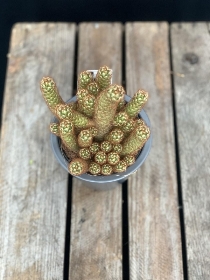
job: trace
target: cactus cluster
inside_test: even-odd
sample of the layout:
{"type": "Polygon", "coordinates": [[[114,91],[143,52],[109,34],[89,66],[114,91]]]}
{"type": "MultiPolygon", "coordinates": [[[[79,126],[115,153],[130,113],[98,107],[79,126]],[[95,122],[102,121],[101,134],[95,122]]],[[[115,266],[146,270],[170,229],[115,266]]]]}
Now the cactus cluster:
{"type": "Polygon", "coordinates": [[[77,101],[74,103],[65,103],[60,96],[54,80],[49,77],[43,77],[40,84],[41,91],[48,107],[57,118],[58,122],[50,124],[50,132],[61,138],[61,147],[69,160],[68,168],[70,173],[75,176],[87,173],[94,175],[108,175],[118,172],[124,172],[128,166],[132,165],[136,161],[136,156],[142,148],[149,137],[150,131],[142,119],[139,119],[138,114],[148,99],[148,93],[143,90],[138,90],[128,104],[124,100],[125,91],[123,87],[115,84],[111,85],[112,71],[107,66],[103,66],[98,71],[95,77],[91,71],[85,71],[79,74],[78,80],[77,101]]]}

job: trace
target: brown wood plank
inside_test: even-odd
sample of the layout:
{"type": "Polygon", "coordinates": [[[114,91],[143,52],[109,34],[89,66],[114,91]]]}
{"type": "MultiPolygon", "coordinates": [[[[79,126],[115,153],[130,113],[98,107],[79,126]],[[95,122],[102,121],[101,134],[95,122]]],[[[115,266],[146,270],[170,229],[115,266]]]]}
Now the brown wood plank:
{"type": "Polygon", "coordinates": [[[174,83],[175,89],[176,109],[178,129],[179,152],[180,156],[181,176],[184,210],[184,216],[186,237],[187,251],[188,269],[189,279],[202,280],[210,279],[210,259],[209,255],[210,249],[210,160],[209,156],[210,152],[210,146],[209,142],[210,136],[210,116],[209,112],[210,102],[209,87],[210,89],[210,49],[209,24],[204,23],[193,23],[173,24],[171,28],[172,39],[174,83]]]}
{"type": "Polygon", "coordinates": [[[153,144],[149,157],[141,168],[133,175],[128,179],[129,225],[130,276],[130,279],[153,279],[157,280],[170,279],[178,280],[183,278],[179,217],[178,213],[177,188],[174,146],[174,132],[173,123],[172,102],[168,40],[168,24],[163,22],[161,23],[145,23],[128,23],[126,26],[126,86],[128,95],[132,95],[140,88],[147,90],[150,95],[148,103],[145,109],[151,121],[153,138],[153,144]]]}
{"type": "MultiPolygon", "coordinates": [[[[93,280],[106,279],[118,280],[122,279],[122,265],[121,208],[121,186],[109,191],[96,191],[86,188],[83,182],[73,178],[71,234],[70,263],[70,274],[69,279],[76,279],[85,280],[89,279],[93,280]]],[[[106,65],[113,69],[113,83],[121,83],[121,44],[122,28],[121,24],[115,23],[82,23],[79,27],[79,42],[78,65],[78,73],[84,70],[91,69],[97,69],[101,66],[106,65]]]]}
{"type": "Polygon", "coordinates": [[[0,279],[63,279],[63,268],[65,237],[66,204],[67,188],[67,172],[62,169],[56,161],[51,151],[48,126],[52,116],[42,98],[39,88],[39,83],[42,77],[48,75],[54,77],[64,99],[69,99],[72,90],[73,64],[75,32],[75,24],[51,23],[29,24],[16,24],[12,31],[5,92],[1,140],[0,179],[0,194],[1,250],[0,279]]]}

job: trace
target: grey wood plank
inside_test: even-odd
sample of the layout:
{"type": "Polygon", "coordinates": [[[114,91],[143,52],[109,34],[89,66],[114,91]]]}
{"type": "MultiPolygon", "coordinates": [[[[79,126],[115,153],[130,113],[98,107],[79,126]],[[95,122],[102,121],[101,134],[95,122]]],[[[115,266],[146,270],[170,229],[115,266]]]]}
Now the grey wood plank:
{"type": "Polygon", "coordinates": [[[142,280],[149,279],[161,280],[166,279],[183,279],[181,245],[179,217],[178,211],[177,190],[174,144],[174,134],[173,121],[172,98],[170,76],[169,50],[168,43],[168,24],[164,22],[158,23],[126,23],[126,84],[127,94],[132,96],[139,88],[143,88],[149,92],[149,99],[145,109],[151,121],[151,129],[153,137],[153,144],[149,157],[140,169],[128,179],[129,225],[129,240],[130,262],[130,279],[142,280]]]}
{"type": "Polygon", "coordinates": [[[54,77],[64,99],[68,99],[72,91],[73,64],[74,57],[75,25],[62,23],[49,23],[17,24],[13,27],[10,47],[4,101],[3,118],[1,136],[0,173],[0,222],[1,226],[0,243],[0,279],[63,279],[63,268],[65,237],[66,203],[67,189],[67,174],[59,165],[52,154],[49,139],[50,133],[48,127],[52,116],[42,98],[39,88],[39,83],[42,77],[49,75],[54,77]]]}
{"type": "MultiPolygon", "coordinates": [[[[118,280],[122,279],[122,235],[121,230],[122,226],[121,215],[121,206],[122,202],[121,195],[121,186],[109,191],[95,191],[87,188],[83,182],[73,178],[72,208],[71,231],[70,266],[70,274],[69,279],[92,280],[107,279],[118,280]]],[[[113,83],[117,83],[121,84],[121,46],[122,26],[118,23],[81,23],[79,29],[78,73],[84,70],[91,69],[97,69],[101,66],[106,65],[113,69],[113,83]]]]}
{"type": "Polygon", "coordinates": [[[209,143],[210,135],[210,116],[209,112],[210,102],[210,96],[209,92],[210,84],[210,49],[209,24],[204,23],[191,23],[173,24],[171,28],[174,81],[178,134],[179,150],[181,170],[181,178],[184,209],[184,216],[186,237],[187,251],[188,269],[189,279],[202,280],[210,279],[210,259],[209,255],[210,249],[210,160],[209,156],[210,152],[210,147],[209,143]]]}

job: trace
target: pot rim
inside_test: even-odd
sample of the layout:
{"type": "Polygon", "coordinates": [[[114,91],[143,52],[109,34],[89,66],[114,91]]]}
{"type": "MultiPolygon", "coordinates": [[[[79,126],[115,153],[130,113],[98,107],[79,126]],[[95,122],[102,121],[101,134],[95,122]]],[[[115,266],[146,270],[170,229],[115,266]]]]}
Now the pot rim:
{"type": "MultiPolygon", "coordinates": [[[[147,157],[150,151],[152,143],[152,139],[151,126],[150,121],[145,111],[143,109],[138,113],[139,117],[143,119],[146,124],[150,129],[150,136],[146,143],[144,145],[140,153],[135,162],[135,163],[128,167],[127,168],[125,172],[120,173],[116,173],[109,175],[95,175],[87,174],[87,173],[77,176],[73,176],[84,181],[95,183],[105,183],[117,181],[120,181],[126,178],[133,173],[135,173],[137,170],[143,163],[147,157]]],[[[59,137],[52,133],[51,133],[50,137],[52,150],[57,160],[65,170],[69,173],[68,169],[68,165],[69,163],[64,157],[61,151],[59,143],[59,137]]],[[[77,99],[76,95],[67,101],[67,103],[71,102],[75,102],[77,99]]],[[[125,95],[125,101],[130,101],[131,97],[127,95],[125,95]]],[[[56,117],[52,118],[52,122],[56,122],[58,121],[56,117]]]]}

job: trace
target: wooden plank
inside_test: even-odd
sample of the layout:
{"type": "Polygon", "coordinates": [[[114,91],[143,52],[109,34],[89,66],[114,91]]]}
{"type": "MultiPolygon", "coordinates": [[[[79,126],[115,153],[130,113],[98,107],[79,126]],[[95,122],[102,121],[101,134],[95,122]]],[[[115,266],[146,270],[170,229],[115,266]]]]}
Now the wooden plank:
{"type": "Polygon", "coordinates": [[[149,156],[145,163],[134,175],[129,178],[128,183],[129,193],[128,197],[129,207],[129,240],[130,262],[130,279],[162,279],[183,279],[181,246],[177,196],[177,186],[174,147],[174,138],[172,104],[168,39],[168,24],[163,22],[161,23],[128,23],[126,26],[126,86],[128,95],[132,95],[140,88],[147,90],[150,95],[148,103],[145,109],[151,121],[153,138],[153,145],[149,156]]]}
{"type": "MultiPolygon", "coordinates": [[[[122,263],[121,210],[121,188],[120,186],[115,189],[107,191],[95,191],[84,186],[84,183],[74,178],[73,181],[72,207],[71,232],[70,265],[70,275],[69,279],[76,279],[85,280],[114,279],[118,280],[122,279],[122,263]]],[[[116,23],[82,23],[79,27],[79,44],[78,67],[78,73],[84,70],[91,69],[97,69],[101,66],[106,65],[113,69],[113,83],[121,83],[121,44],[122,28],[120,24],[116,23]]]]}
{"type": "Polygon", "coordinates": [[[13,29],[9,57],[5,92],[1,141],[0,180],[0,192],[1,250],[0,279],[63,279],[63,268],[65,237],[66,204],[67,188],[67,174],[56,161],[51,151],[49,139],[50,134],[48,128],[52,116],[42,98],[39,88],[39,82],[43,76],[49,75],[55,78],[64,99],[69,99],[72,89],[73,64],[75,30],[75,26],[70,24],[39,23],[41,24],[16,24],[13,29]]]}
{"type": "Polygon", "coordinates": [[[188,269],[189,279],[204,280],[210,279],[210,258],[209,256],[210,248],[210,158],[209,160],[210,148],[209,142],[210,136],[210,116],[209,114],[210,100],[209,90],[210,86],[210,47],[209,32],[210,28],[207,23],[184,23],[182,24],[173,24],[171,28],[174,80],[178,133],[179,149],[181,169],[181,177],[183,197],[185,229],[186,235],[187,251],[188,269]]]}

